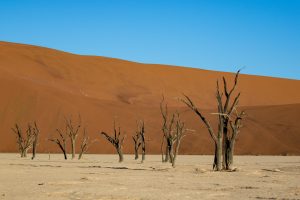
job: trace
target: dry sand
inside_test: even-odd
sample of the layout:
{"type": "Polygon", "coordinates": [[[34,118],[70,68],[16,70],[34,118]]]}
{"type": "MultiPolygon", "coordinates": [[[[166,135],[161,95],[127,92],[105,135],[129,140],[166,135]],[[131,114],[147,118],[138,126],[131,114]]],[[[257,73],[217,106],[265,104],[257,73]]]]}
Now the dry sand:
{"type": "Polygon", "coordinates": [[[118,164],[116,155],[85,155],[83,160],[63,161],[62,155],[54,154],[49,158],[47,154],[38,155],[37,160],[22,159],[16,154],[0,154],[0,199],[12,199],[16,200],[37,199],[43,200],[50,199],[91,199],[95,200],[102,199],[192,199],[300,199],[300,156],[236,156],[235,159],[238,170],[234,172],[215,172],[211,171],[212,156],[179,156],[177,166],[175,170],[167,164],[160,163],[160,156],[156,155],[147,156],[147,161],[142,164],[138,161],[133,161],[133,155],[126,155],[124,163],[118,164]]]}

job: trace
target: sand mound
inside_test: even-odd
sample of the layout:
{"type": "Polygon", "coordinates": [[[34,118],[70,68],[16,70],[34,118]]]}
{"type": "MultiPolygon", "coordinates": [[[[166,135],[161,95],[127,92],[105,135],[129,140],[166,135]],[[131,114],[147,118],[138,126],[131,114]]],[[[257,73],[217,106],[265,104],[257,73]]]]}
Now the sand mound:
{"type": "MultiPolygon", "coordinates": [[[[80,113],[92,138],[98,140],[90,149],[90,153],[109,153],[114,151],[100,136],[99,131],[112,131],[112,121],[114,117],[120,122],[121,126],[128,136],[126,140],[125,152],[132,152],[133,148],[130,136],[134,133],[136,120],[143,118],[146,123],[146,134],[148,138],[148,149],[150,153],[158,153],[160,148],[161,132],[161,119],[159,111],[159,104],[162,92],[166,96],[171,107],[184,112],[184,117],[189,127],[196,130],[194,134],[186,138],[180,151],[187,154],[212,153],[213,146],[207,132],[196,116],[176,99],[184,93],[190,96],[198,106],[202,108],[212,121],[216,117],[208,114],[215,111],[215,86],[217,78],[228,77],[233,77],[234,74],[196,69],[161,65],[144,64],[109,58],[92,56],[80,56],[46,48],[27,45],[0,42],[0,89],[1,93],[0,104],[0,152],[11,152],[17,150],[11,128],[16,121],[24,126],[28,121],[37,120],[41,130],[41,137],[39,147],[39,151],[45,152],[57,150],[55,145],[48,142],[47,138],[55,136],[55,128],[63,128],[63,117],[80,113]]],[[[239,104],[247,110],[248,116],[237,143],[236,152],[242,154],[300,154],[299,144],[300,140],[300,124],[296,122],[300,116],[300,87],[300,81],[257,76],[241,75],[238,90],[243,93],[239,104]]]]}

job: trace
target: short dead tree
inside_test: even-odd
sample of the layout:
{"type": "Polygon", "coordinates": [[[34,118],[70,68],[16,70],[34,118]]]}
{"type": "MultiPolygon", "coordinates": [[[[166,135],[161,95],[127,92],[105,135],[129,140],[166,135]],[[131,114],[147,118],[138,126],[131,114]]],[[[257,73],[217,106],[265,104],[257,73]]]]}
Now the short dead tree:
{"type": "MultiPolygon", "coordinates": [[[[168,120],[169,116],[168,115],[168,109],[167,104],[166,102],[164,107],[163,105],[164,99],[163,97],[160,108],[161,108],[161,112],[163,119],[163,125],[162,129],[163,133],[163,140],[165,140],[166,144],[166,153],[165,158],[162,157],[163,162],[167,162],[169,161],[171,162],[173,167],[175,167],[176,160],[179,150],[182,138],[185,136],[188,129],[185,128],[185,123],[181,121],[179,112],[177,112],[173,113],[170,119],[171,120],[168,120]]],[[[162,155],[163,157],[163,152],[162,155]]]]}
{"type": "Polygon", "coordinates": [[[69,138],[71,143],[71,147],[72,159],[76,158],[75,157],[76,151],[76,140],[79,133],[79,131],[81,127],[81,116],[79,115],[78,123],[76,124],[75,125],[71,118],[71,116],[69,119],[65,118],[65,122],[67,127],[67,134],[69,138]]]}
{"type": "Polygon", "coordinates": [[[37,149],[38,140],[39,136],[39,132],[40,132],[37,126],[36,122],[34,122],[34,126],[32,128],[33,137],[32,148],[32,157],[31,159],[33,160],[35,158],[37,149]]]}
{"type": "Polygon", "coordinates": [[[105,132],[101,132],[101,135],[109,142],[114,146],[119,156],[119,162],[123,162],[124,159],[123,154],[122,147],[123,149],[123,144],[125,137],[126,136],[121,136],[121,133],[120,126],[119,126],[117,131],[115,124],[115,120],[114,123],[114,137],[112,137],[106,133],[105,132]]]}
{"type": "Polygon", "coordinates": [[[28,127],[26,131],[26,135],[23,135],[22,131],[18,124],[15,124],[15,128],[12,128],[13,131],[16,135],[17,143],[21,157],[27,157],[27,153],[28,151],[32,146],[33,141],[34,139],[34,135],[32,126],[29,124],[28,123],[28,127]]]}
{"type": "Polygon", "coordinates": [[[81,143],[79,157],[78,155],[78,159],[79,161],[82,157],[84,153],[85,154],[87,151],[90,143],[89,140],[89,136],[87,136],[86,129],[85,127],[83,133],[83,138],[81,143]]]}
{"type": "Polygon", "coordinates": [[[145,138],[144,133],[145,135],[144,121],[142,120],[137,123],[137,130],[135,135],[133,136],[132,136],[134,143],[135,159],[136,160],[137,160],[139,156],[138,152],[140,147],[142,148],[142,163],[145,159],[146,148],[145,143],[145,138]]]}
{"type": "Polygon", "coordinates": [[[56,130],[58,133],[60,137],[58,138],[53,139],[49,139],[49,141],[56,143],[61,151],[63,152],[64,158],[66,161],[67,159],[66,144],[66,136],[65,136],[67,133],[67,126],[65,129],[65,133],[63,133],[60,129],[56,129],[56,130]]]}
{"type": "Polygon", "coordinates": [[[176,122],[175,131],[174,129],[175,135],[174,133],[173,139],[175,146],[173,149],[173,151],[170,151],[170,156],[173,168],[174,166],[175,168],[175,164],[177,156],[178,155],[181,142],[182,138],[186,136],[187,131],[192,131],[185,128],[185,123],[181,121],[179,113],[178,112],[176,118],[176,122]]]}

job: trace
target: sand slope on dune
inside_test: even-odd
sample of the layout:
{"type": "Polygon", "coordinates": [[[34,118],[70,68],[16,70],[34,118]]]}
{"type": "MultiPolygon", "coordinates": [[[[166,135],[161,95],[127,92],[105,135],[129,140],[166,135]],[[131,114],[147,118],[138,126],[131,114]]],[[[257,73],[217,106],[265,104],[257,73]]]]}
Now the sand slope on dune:
{"type": "MultiPolygon", "coordinates": [[[[158,153],[160,148],[161,132],[161,121],[159,109],[160,96],[163,92],[173,110],[178,109],[183,112],[184,118],[190,128],[195,129],[195,133],[186,138],[180,151],[187,154],[212,153],[212,144],[207,132],[196,116],[192,113],[177,99],[183,93],[188,94],[201,107],[211,120],[215,123],[215,117],[209,113],[215,112],[215,82],[223,76],[232,78],[234,74],[196,69],[160,65],[144,64],[109,58],[92,56],[81,56],[45,48],[27,45],[0,42],[0,89],[1,93],[0,104],[0,151],[5,152],[17,151],[11,128],[16,121],[25,127],[27,121],[37,120],[41,130],[41,138],[39,146],[39,151],[45,152],[57,150],[55,145],[49,143],[47,139],[55,136],[55,128],[63,128],[63,117],[71,115],[75,118],[80,113],[91,137],[98,140],[89,150],[93,153],[109,153],[114,151],[99,135],[100,130],[112,132],[112,118],[116,118],[127,135],[125,152],[133,152],[131,137],[135,130],[136,119],[145,119],[148,139],[148,150],[152,153],[158,153]]],[[[257,76],[241,75],[239,89],[242,93],[240,104],[247,111],[248,115],[238,141],[236,151],[241,154],[300,154],[299,144],[300,140],[300,126],[297,120],[300,116],[300,92],[300,81],[257,76]]]]}

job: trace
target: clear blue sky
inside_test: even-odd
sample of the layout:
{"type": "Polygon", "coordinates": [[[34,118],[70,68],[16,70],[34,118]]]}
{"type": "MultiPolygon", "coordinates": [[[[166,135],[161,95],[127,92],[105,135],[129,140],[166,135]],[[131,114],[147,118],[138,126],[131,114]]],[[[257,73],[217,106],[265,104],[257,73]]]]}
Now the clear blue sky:
{"type": "Polygon", "coordinates": [[[244,67],[243,73],[300,79],[300,0],[243,0],[237,1],[193,0],[77,0],[0,0],[0,40],[44,46],[79,54],[98,55],[119,58],[146,63],[158,63],[224,71],[235,71],[239,68],[244,67]]]}

